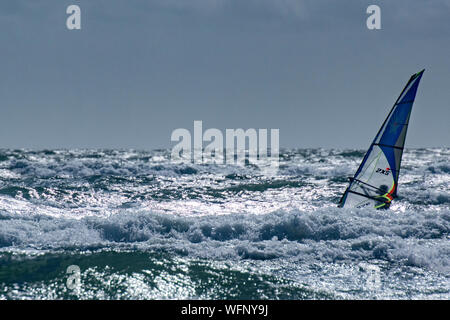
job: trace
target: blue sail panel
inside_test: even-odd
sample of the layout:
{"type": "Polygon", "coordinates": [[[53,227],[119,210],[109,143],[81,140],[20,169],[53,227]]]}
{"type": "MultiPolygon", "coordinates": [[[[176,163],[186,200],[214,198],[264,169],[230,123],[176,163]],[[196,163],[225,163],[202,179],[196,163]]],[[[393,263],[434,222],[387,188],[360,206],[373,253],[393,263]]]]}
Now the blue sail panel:
{"type": "MultiPolygon", "coordinates": [[[[400,104],[396,106],[395,110],[393,111],[392,115],[387,124],[379,142],[380,144],[396,146],[401,133],[404,127],[408,124],[409,116],[411,112],[412,107],[412,103],[403,103],[405,104],[400,104]]],[[[400,145],[397,146],[402,147],[400,145]]]]}
{"type": "Polygon", "coordinates": [[[399,103],[412,102],[414,101],[418,87],[418,86],[423,74],[423,71],[422,71],[417,74],[416,74],[414,79],[412,83],[409,88],[401,99],[399,103]]]}
{"type": "Polygon", "coordinates": [[[381,133],[381,137],[379,141],[380,144],[401,147],[404,145],[404,141],[399,141],[403,128],[408,125],[410,114],[412,110],[412,106],[414,101],[419,83],[423,73],[419,73],[414,79],[412,79],[407,89],[402,95],[399,100],[394,106],[381,133]]]}

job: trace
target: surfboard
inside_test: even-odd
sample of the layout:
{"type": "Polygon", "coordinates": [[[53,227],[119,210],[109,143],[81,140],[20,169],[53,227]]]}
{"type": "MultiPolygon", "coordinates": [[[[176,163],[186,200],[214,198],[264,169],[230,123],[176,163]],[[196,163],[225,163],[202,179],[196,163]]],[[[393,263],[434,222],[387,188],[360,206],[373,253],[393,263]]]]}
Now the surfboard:
{"type": "Polygon", "coordinates": [[[413,75],[412,75],[396,101],[375,137],[364,157],[359,167],[353,177],[349,178],[350,181],[348,186],[341,198],[338,207],[348,207],[361,208],[366,207],[380,209],[385,209],[389,207],[393,199],[397,196],[398,182],[403,151],[410,117],[417,90],[424,71],[423,70],[413,75]]]}

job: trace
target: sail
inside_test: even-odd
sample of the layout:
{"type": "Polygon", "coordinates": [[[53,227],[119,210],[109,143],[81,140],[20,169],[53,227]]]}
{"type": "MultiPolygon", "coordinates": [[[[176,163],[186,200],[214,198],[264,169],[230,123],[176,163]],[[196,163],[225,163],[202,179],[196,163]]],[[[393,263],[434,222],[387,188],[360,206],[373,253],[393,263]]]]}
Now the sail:
{"type": "Polygon", "coordinates": [[[370,146],[353,178],[350,178],[350,182],[339,203],[339,207],[353,207],[360,208],[364,207],[381,208],[388,208],[391,202],[396,195],[402,155],[409,121],[413,103],[415,98],[418,86],[424,71],[424,70],[412,76],[401,93],[381,127],[370,146]]]}

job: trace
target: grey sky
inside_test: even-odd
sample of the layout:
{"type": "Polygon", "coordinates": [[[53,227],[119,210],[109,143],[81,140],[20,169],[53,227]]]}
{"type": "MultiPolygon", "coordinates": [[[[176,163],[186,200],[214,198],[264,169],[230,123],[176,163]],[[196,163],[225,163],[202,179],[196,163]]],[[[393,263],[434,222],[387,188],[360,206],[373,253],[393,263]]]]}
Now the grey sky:
{"type": "Polygon", "coordinates": [[[367,148],[410,75],[426,67],[413,110],[406,143],[407,147],[450,146],[450,0],[344,1],[318,0],[147,0],[1,0],[0,8],[0,148],[56,148],[91,147],[148,149],[172,146],[170,135],[175,128],[193,129],[193,120],[203,120],[203,128],[279,128],[281,147],[324,147],[367,148]],[[71,4],[80,5],[82,12],[82,31],[69,31],[66,27],[66,8],[71,4]],[[377,3],[382,9],[382,30],[372,31],[366,28],[366,7],[377,3]]]}

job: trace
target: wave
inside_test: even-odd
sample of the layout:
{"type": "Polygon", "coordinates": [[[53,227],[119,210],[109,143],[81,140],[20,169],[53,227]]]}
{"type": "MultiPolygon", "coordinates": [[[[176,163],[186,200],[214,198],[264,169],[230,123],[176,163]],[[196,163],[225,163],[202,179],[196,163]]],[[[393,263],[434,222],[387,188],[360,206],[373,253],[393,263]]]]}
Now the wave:
{"type": "Polygon", "coordinates": [[[174,258],[164,253],[156,252],[114,251],[102,251],[77,255],[66,253],[58,254],[52,253],[42,254],[32,258],[22,256],[17,254],[0,257],[0,284],[0,297],[8,299],[75,299],[247,299],[334,299],[336,295],[322,288],[311,287],[259,270],[254,265],[238,266],[224,263],[182,258],[174,258]],[[66,270],[69,265],[76,265],[80,267],[80,286],[78,290],[68,290],[65,284],[67,280],[66,270]],[[50,265],[59,267],[51,269],[45,267],[50,265]],[[10,274],[9,278],[4,278],[2,274],[10,274]]]}
{"type": "Polygon", "coordinates": [[[148,212],[116,214],[108,218],[88,217],[80,219],[53,218],[44,216],[20,217],[4,213],[0,215],[0,245],[3,251],[9,248],[21,248],[79,250],[102,248],[124,248],[135,247],[175,253],[185,256],[220,260],[229,259],[246,259],[263,260],[287,258],[300,260],[309,259],[320,261],[350,261],[354,259],[381,259],[409,264],[416,262],[435,269],[443,270],[449,267],[450,249],[447,245],[450,228],[450,211],[436,213],[410,212],[400,214],[365,211],[347,211],[331,209],[314,212],[279,212],[263,215],[234,215],[191,217],[182,217],[148,212]],[[411,258],[415,255],[425,257],[421,259],[411,258]],[[430,241],[434,244],[433,249],[428,248],[430,241]]]}

